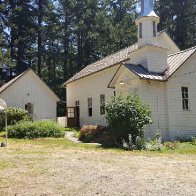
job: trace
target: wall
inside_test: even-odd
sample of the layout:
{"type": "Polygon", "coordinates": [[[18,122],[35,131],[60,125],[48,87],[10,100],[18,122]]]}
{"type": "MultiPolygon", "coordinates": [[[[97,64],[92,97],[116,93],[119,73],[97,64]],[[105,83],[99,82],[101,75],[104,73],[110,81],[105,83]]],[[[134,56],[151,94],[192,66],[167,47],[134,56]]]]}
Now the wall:
{"type": "Polygon", "coordinates": [[[168,103],[169,117],[169,121],[170,137],[174,139],[179,136],[188,136],[195,135],[196,137],[196,81],[196,53],[169,79],[168,84],[168,103]],[[181,86],[185,86],[189,88],[190,111],[183,111],[182,104],[181,86]]]}
{"type": "Polygon", "coordinates": [[[100,94],[105,94],[106,100],[110,98],[110,97],[114,95],[114,89],[111,89],[107,88],[108,85],[114,74],[119,66],[120,65],[117,65],[112,67],[93,74],[83,78],[75,81],[69,84],[68,83],[66,87],[67,97],[67,107],[75,107],[75,101],[79,101],[80,103],[80,124],[81,126],[87,124],[102,125],[106,125],[105,115],[100,115],[100,94]],[[89,98],[92,97],[92,101],[93,111],[92,117],[88,117],[88,110],[87,99],[89,98]]]}
{"type": "Polygon", "coordinates": [[[25,104],[29,102],[33,104],[33,119],[37,120],[40,119],[51,119],[56,120],[56,101],[54,97],[47,91],[45,85],[36,78],[35,74],[31,71],[29,71],[23,76],[14,83],[8,88],[0,94],[0,97],[5,100],[8,106],[13,106],[25,109],[25,104]]]}
{"type": "Polygon", "coordinates": [[[153,124],[145,127],[145,133],[147,137],[152,137],[157,133],[155,132],[160,131],[163,139],[168,139],[168,133],[169,129],[168,120],[167,99],[167,90],[166,88],[167,86],[165,82],[152,81],[142,80],[137,77],[137,76],[127,69],[125,68],[121,75],[118,79],[115,86],[116,90],[118,93],[129,94],[134,94],[139,96],[145,104],[149,105],[152,111],[152,114],[153,124]],[[120,85],[120,81],[124,81],[125,85],[120,85]]]}
{"type": "Polygon", "coordinates": [[[152,111],[152,116],[153,124],[147,127],[146,128],[146,135],[152,137],[157,133],[155,132],[160,131],[161,133],[161,137],[164,139],[168,139],[169,135],[168,131],[169,131],[168,119],[167,100],[167,84],[164,82],[153,81],[141,80],[141,97],[144,102],[149,105],[152,111]]]}

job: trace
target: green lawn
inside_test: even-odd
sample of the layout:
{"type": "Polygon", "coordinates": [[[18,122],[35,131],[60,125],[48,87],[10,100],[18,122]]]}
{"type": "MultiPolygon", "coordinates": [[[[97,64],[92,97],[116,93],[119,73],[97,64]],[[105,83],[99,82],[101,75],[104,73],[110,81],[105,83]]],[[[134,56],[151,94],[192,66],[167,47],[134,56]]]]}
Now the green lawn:
{"type": "MultiPolygon", "coordinates": [[[[130,192],[136,195],[139,192],[145,192],[148,188],[151,195],[157,195],[161,192],[166,195],[171,192],[171,195],[191,195],[195,189],[193,185],[196,181],[195,177],[196,175],[196,146],[189,143],[180,143],[177,149],[173,150],[165,150],[160,152],[140,151],[125,151],[121,149],[104,148],[99,146],[94,145],[71,142],[64,138],[46,138],[42,139],[29,140],[19,139],[8,139],[8,148],[0,148],[0,196],[15,195],[93,195],[113,195],[113,193],[122,193],[122,195],[130,195],[130,192]],[[141,182],[143,186],[138,186],[141,182]]],[[[4,133],[0,133],[0,142],[5,142],[4,133]]]]}

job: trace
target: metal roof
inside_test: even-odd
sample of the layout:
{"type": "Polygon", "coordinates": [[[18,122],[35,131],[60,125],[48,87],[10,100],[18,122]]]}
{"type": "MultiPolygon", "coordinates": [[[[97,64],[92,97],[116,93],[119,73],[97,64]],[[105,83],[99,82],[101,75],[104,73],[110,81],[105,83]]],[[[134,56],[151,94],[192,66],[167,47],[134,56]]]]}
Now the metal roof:
{"type": "Polygon", "coordinates": [[[167,61],[168,65],[168,69],[163,73],[162,74],[150,72],[141,65],[135,64],[128,64],[124,63],[123,65],[142,79],[156,80],[161,81],[165,81],[169,79],[185,62],[196,52],[196,47],[193,47],[188,49],[168,56],[167,61]]]}
{"type": "Polygon", "coordinates": [[[196,45],[195,47],[190,48],[168,56],[167,61],[168,65],[168,69],[165,74],[167,78],[171,76],[174,72],[180,68],[180,66],[184,64],[193,53],[195,53],[196,49],[196,45]]]}
{"type": "Polygon", "coordinates": [[[113,54],[106,57],[94,63],[89,65],[83,69],[79,72],[75,74],[72,78],[65,82],[64,85],[68,84],[69,83],[84,77],[86,76],[102,70],[107,68],[116,64],[124,61],[128,59],[130,53],[138,48],[138,44],[137,43],[135,44],[130,46],[113,54]]]}
{"type": "MultiPolygon", "coordinates": [[[[129,59],[129,57],[130,53],[138,49],[138,45],[137,43],[135,44],[130,46],[117,52],[102,59],[94,63],[87,66],[79,72],[74,75],[73,77],[68,80],[63,84],[64,86],[74,81],[92,74],[105,69],[111,67],[115,65],[123,62],[129,59]]],[[[168,56],[168,65],[169,67],[165,74],[166,79],[168,77],[174,73],[176,69],[182,65],[186,60],[186,59],[190,57],[191,54],[195,52],[196,47],[194,47],[168,56]]],[[[159,32],[157,36],[158,36],[165,32],[166,31],[163,31],[159,32]]],[[[154,78],[150,76],[153,74],[149,74],[148,78],[149,77],[152,78],[154,78]]],[[[147,77],[148,76],[144,74],[146,78],[147,77]]]]}
{"type": "Polygon", "coordinates": [[[142,79],[146,79],[155,80],[163,81],[165,80],[165,76],[162,74],[161,74],[150,72],[141,65],[129,64],[124,64],[128,69],[137,75],[142,79]]]}

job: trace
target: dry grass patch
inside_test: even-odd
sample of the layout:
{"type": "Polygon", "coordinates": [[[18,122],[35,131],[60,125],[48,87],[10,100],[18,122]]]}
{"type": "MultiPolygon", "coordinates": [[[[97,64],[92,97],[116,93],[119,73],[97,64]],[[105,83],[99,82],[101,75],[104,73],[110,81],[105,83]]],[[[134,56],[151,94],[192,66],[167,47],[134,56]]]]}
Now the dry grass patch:
{"type": "MultiPolygon", "coordinates": [[[[194,195],[196,190],[196,155],[192,154],[185,154],[187,155],[178,154],[151,152],[141,152],[137,151],[133,152],[111,149],[104,149],[93,145],[83,144],[77,144],[70,142],[63,138],[59,139],[49,139],[30,140],[16,140],[10,139],[8,148],[0,148],[0,174],[1,178],[0,185],[0,196],[15,195],[45,195],[49,196],[56,195],[90,195],[153,195],[194,195]]],[[[5,140],[0,137],[0,141],[5,140]]]]}

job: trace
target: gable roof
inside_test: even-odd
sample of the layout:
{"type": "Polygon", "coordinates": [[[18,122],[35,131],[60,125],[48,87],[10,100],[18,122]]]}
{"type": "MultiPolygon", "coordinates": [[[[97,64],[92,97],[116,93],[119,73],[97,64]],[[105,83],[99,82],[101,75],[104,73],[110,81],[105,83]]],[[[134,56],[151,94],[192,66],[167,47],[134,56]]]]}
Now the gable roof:
{"type": "MultiPolygon", "coordinates": [[[[100,60],[87,66],[83,69],[77,73],[63,84],[63,86],[65,86],[70,83],[77,80],[87,76],[103,70],[123,62],[129,59],[129,54],[134,51],[138,49],[138,44],[136,43],[123,49],[100,60]]],[[[167,33],[165,30],[158,32],[157,36],[159,36],[163,34],[167,36],[172,42],[176,47],[178,49],[179,49],[167,33]]]]}
{"type": "Polygon", "coordinates": [[[109,67],[113,66],[126,60],[128,60],[128,57],[130,53],[138,48],[138,44],[137,43],[135,44],[130,46],[117,52],[102,59],[94,63],[87,66],[79,72],[77,73],[71,78],[62,85],[65,85],[79,79],[97,72],[105,69],[109,67]]]}
{"type": "Polygon", "coordinates": [[[165,74],[167,78],[168,78],[184,64],[196,51],[196,46],[191,48],[190,48],[168,56],[167,61],[168,65],[168,69],[165,74]]]}
{"type": "Polygon", "coordinates": [[[21,78],[29,72],[32,72],[36,77],[46,88],[56,99],[58,101],[60,101],[59,97],[57,96],[47,84],[39,78],[35,72],[31,69],[28,69],[22,73],[11,80],[5,84],[0,88],[0,94],[10,87],[12,85],[21,78]]]}
{"type": "Polygon", "coordinates": [[[115,78],[116,78],[117,74],[122,66],[123,65],[133,73],[139,77],[141,79],[151,80],[162,81],[166,81],[183,65],[196,51],[196,46],[183,51],[181,51],[179,52],[168,56],[167,61],[168,65],[168,69],[162,74],[150,72],[141,65],[137,64],[130,64],[122,63],[119,69],[117,70],[112,79],[108,85],[109,88],[112,87],[111,85],[115,78]]]}

